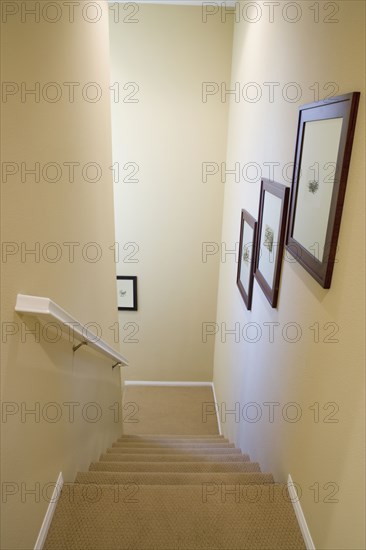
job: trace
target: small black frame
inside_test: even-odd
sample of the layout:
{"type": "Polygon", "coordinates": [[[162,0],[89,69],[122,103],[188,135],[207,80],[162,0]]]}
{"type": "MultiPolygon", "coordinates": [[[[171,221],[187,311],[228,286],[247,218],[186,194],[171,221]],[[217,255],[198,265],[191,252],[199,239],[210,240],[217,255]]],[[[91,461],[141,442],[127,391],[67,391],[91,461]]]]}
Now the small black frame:
{"type": "Polygon", "coordinates": [[[117,300],[118,310],[123,311],[137,311],[137,276],[117,276],[117,300]]]}

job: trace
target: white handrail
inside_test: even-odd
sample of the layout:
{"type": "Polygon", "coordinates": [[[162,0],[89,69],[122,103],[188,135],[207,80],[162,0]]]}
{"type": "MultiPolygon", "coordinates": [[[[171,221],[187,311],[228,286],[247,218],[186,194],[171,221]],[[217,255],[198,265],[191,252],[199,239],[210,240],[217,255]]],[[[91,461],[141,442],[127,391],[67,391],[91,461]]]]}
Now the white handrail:
{"type": "Polygon", "coordinates": [[[115,361],[113,368],[118,365],[123,366],[129,365],[127,359],[94,333],[75,319],[58,305],[50,299],[45,297],[18,294],[15,307],[15,311],[22,314],[27,314],[42,318],[46,320],[49,319],[51,322],[56,320],[60,323],[60,327],[62,331],[67,333],[75,339],[82,343],[72,348],[74,352],[82,345],[89,345],[115,361]]]}

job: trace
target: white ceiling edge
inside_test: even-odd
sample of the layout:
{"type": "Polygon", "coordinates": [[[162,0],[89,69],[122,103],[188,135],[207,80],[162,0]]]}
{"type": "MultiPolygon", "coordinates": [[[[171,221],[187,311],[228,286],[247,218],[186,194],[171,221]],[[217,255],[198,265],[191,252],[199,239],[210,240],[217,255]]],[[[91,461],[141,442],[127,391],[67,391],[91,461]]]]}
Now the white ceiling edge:
{"type": "Polygon", "coordinates": [[[234,0],[228,0],[224,1],[220,0],[134,0],[108,0],[108,2],[112,4],[117,3],[152,4],[167,5],[180,5],[191,6],[212,5],[214,4],[220,7],[224,7],[234,8],[237,2],[234,0]]]}

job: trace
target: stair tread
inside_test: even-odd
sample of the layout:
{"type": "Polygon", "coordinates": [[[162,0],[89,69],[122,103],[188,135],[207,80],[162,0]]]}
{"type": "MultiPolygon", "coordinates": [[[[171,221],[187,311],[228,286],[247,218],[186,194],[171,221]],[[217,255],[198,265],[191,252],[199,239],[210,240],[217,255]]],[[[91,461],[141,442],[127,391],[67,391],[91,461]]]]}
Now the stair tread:
{"type": "Polygon", "coordinates": [[[241,484],[256,484],[273,483],[273,477],[271,473],[252,472],[205,472],[201,473],[193,472],[112,472],[90,471],[88,472],[79,472],[76,477],[75,483],[111,484],[136,484],[140,485],[147,484],[159,485],[165,484],[169,485],[176,484],[201,484],[208,483],[218,485],[223,483],[232,485],[241,484]]]}
{"type": "Polygon", "coordinates": [[[141,550],[169,550],[181,548],[188,550],[214,549],[227,550],[252,550],[268,548],[272,550],[294,549],[299,550],[305,547],[291,502],[284,495],[285,485],[269,484],[249,488],[260,492],[255,500],[246,485],[237,502],[234,495],[228,494],[222,502],[222,493],[203,496],[201,487],[196,485],[141,485],[136,492],[127,495],[112,485],[99,485],[95,494],[96,487],[85,484],[72,484],[63,488],[43,550],[115,550],[121,550],[135,548],[141,550]]]}

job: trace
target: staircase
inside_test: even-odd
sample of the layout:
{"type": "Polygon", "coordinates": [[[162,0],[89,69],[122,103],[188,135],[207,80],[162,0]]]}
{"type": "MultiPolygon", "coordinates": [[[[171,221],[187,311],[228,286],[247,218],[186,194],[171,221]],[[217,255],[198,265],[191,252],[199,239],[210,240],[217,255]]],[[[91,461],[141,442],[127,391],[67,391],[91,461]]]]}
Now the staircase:
{"type": "Polygon", "coordinates": [[[213,550],[256,549],[267,550],[304,549],[305,547],[287,491],[286,485],[275,483],[270,473],[262,473],[259,466],[222,436],[134,435],[124,435],[103,454],[99,461],[91,464],[88,472],[78,472],[75,483],[64,485],[45,544],[44,550],[109,550],[116,549],[151,550],[213,550]]]}

